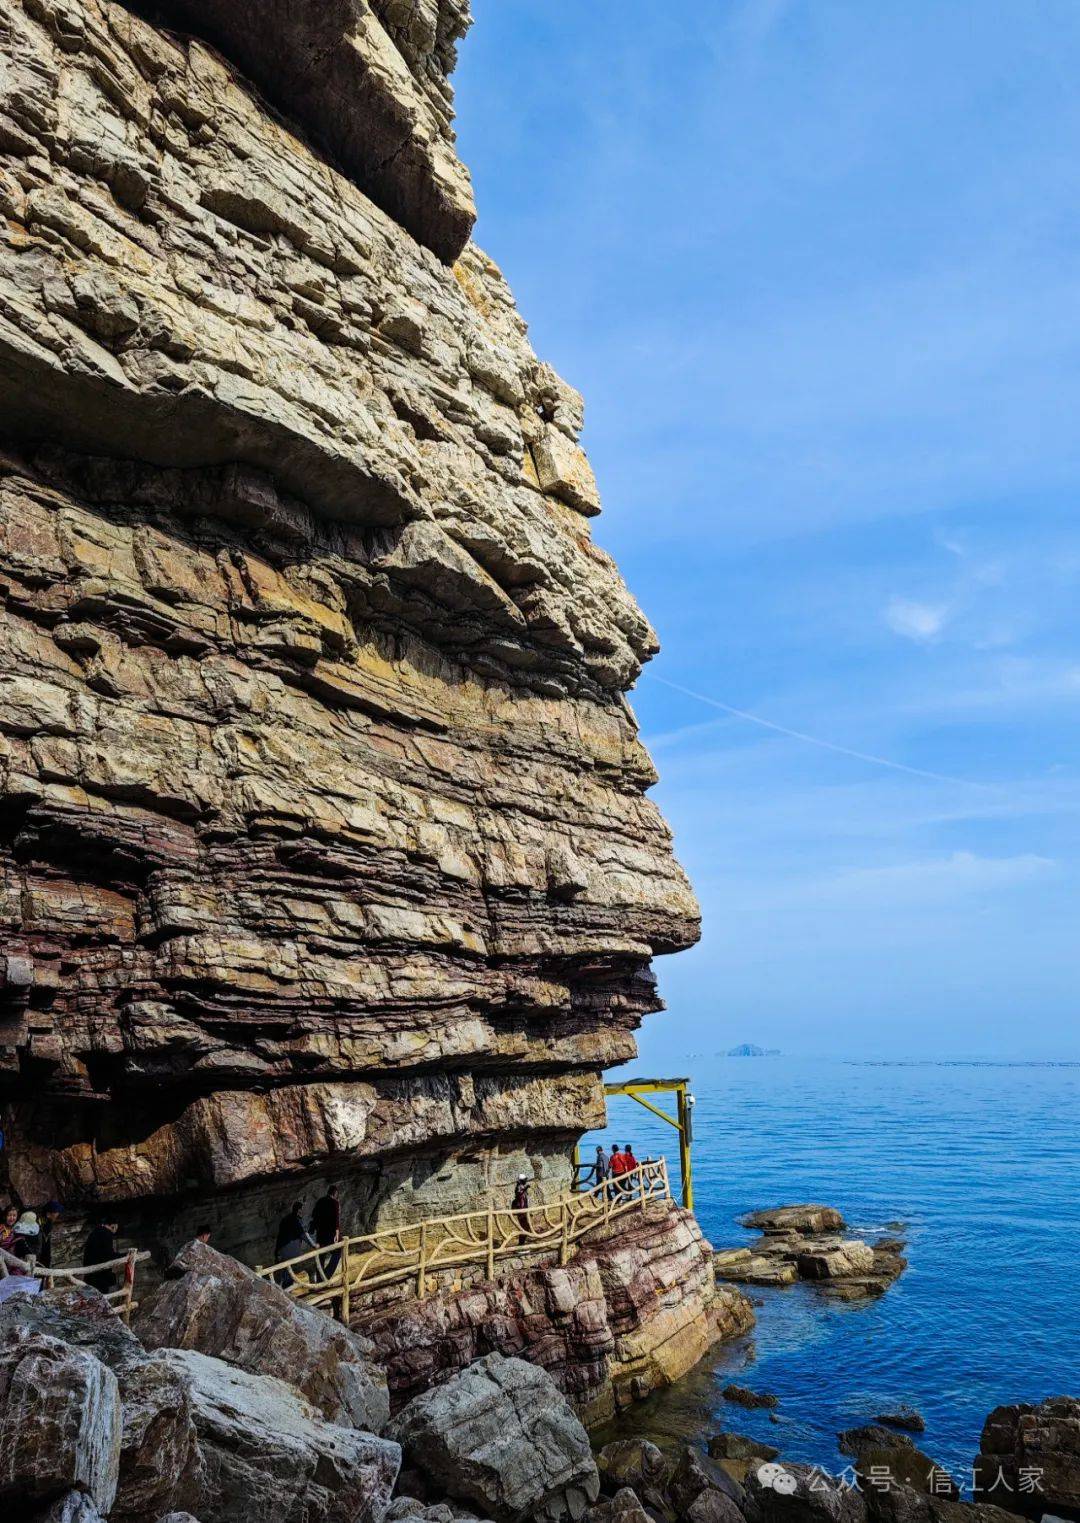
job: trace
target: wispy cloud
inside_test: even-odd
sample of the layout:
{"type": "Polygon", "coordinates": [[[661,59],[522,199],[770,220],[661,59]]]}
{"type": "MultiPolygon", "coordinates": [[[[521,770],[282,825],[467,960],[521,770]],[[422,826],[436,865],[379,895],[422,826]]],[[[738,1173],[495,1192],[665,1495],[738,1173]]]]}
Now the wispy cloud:
{"type": "Polygon", "coordinates": [[[951,611],[947,604],[933,605],[895,596],[889,602],[884,612],[885,621],[894,632],[911,639],[924,642],[933,640],[940,635],[950,617],[951,611]]]}

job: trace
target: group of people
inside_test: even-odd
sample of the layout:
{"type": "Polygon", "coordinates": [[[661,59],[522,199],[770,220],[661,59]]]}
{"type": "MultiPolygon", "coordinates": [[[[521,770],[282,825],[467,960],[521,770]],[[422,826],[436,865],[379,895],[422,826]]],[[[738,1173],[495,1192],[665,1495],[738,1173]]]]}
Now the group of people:
{"type": "MultiPolygon", "coordinates": [[[[308,1267],[309,1278],[329,1280],[337,1270],[341,1250],[333,1248],[341,1239],[341,1211],[338,1187],[332,1184],[315,1203],[310,1218],[305,1221],[303,1200],[297,1200],[279,1223],[275,1243],[274,1260],[278,1263],[296,1258],[311,1249],[326,1248],[330,1251],[310,1261],[308,1267]]],[[[276,1276],[279,1285],[287,1286],[296,1279],[290,1268],[284,1268],[276,1276]]]]}
{"type": "Polygon", "coordinates": [[[14,1202],[6,1207],[0,1230],[0,1247],[8,1257],[5,1261],[9,1273],[26,1273],[9,1261],[13,1258],[24,1264],[33,1259],[37,1265],[47,1268],[52,1267],[52,1246],[53,1230],[62,1215],[62,1206],[54,1200],[48,1202],[38,1210],[21,1210],[14,1202]]]}
{"type": "Polygon", "coordinates": [[[625,1178],[639,1168],[639,1163],[634,1154],[631,1143],[626,1143],[621,1150],[615,1144],[609,1155],[602,1145],[598,1145],[594,1162],[585,1175],[585,1182],[591,1181],[595,1187],[610,1181],[612,1190],[629,1191],[632,1187],[632,1182],[625,1178]]]}

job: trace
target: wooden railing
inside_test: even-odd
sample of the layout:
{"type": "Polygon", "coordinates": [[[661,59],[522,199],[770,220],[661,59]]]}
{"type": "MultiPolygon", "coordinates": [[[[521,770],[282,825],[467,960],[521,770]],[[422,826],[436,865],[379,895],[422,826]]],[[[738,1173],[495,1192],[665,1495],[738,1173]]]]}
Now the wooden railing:
{"type": "Polygon", "coordinates": [[[138,1303],[134,1298],[137,1265],[151,1257],[149,1252],[132,1249],[120,1257],[104,1263],[81,1267],[48,1268],[37,1264],[35,1257],[31,1256],[24,1260],[0,1248],[0,1279],[26,1277],[42,1282],[42,1294],[72,1288],[86,1288],[90,1277],[106,1271],[122,1270],[120,1287],[103,1294],[113,1313],[128,1323],[138,1303]]]}
{"type": "Polygon", "coordinates": [[[568,1263],[575,1243],[591,1231],[654,1200],[672,1198],[665,1159],[649,1160],[630,1172],[589,1189],[517,1211],[491,1203],[482,1211],[431,1219],[343,1239],[258,1270],[260,1277],[275,1280],[308,1305],[330,1309],[336,1301],[342,1321],[348,1322],[352,1298],[359,1293],[413,1280],[418,1299],[433,1289],[432,1276],[439,1271],[474,1263],[484,1265],[487,1280],[494,1280],[497,1260],[543,1250],[558,1250],[560,1264],[568,1263]]]}

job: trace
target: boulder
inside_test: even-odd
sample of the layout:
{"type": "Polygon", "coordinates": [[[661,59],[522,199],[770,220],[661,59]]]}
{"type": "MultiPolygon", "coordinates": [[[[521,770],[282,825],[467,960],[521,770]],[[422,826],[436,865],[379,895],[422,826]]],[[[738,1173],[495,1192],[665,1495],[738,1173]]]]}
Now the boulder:
{"type": "Polygon", "coordinates": [[[859,1490],[836,1481],[817,1467],[766,1462],[748,1472],[745,1490],[745,1513],[748,1523],[865,1523],[867,1513],[866,1502],[859,1490]]]}
{"type": "Polygon", "coordinates": [[[631,1487],[640,1494],[647,1488],[657,1488],[663,1485],[670,1467],[663,1453],[654,1443],[642,1438],[628,1438],[614,1441],[604,1446],[595,1458],[603,1486],[614,1491],[631,1487]]]}
{"type": "Polygon", "coordinates": [[[42,1511],[34,1515],[33,1523],[103,1523],[101,1514],[91,1499],[86,1493],[78,1491],[68,1491],[54,1501],[42,1511]]]}
{"type": "Polygon", "coordinates": [[[741,1523],[744,1494],[742,1486],[715,1461],[689,1446],[682,1454],[669,1486],[669,1497],[679,1517],[697,1523],[741,1523]]]}
{"type": "Polygon", "coordinates": [[[15,1327],[0,1344],[0,1503],[25,1505],[37,1497],[47,1501],[66,1491],[85,1493],[99,1513],[109,1513],[118,1485],[122,1423],[118,1385],[113,1372],[91,1353],[44,1334],[15,1327]]]}
{"type": "Polygon", "coordinates": [[[885,1447],[864,1446],[856,1457],[857,1472],[871,1512],[875,1512],[874,1503],[875,1497],[905,1489],[947,1500],[959,1500],[959,1491],[946,1468],[912,1445],[892,1444],[885,1447]]]}
{"type": "Polygon", "coordinates": [[[652,1523],[650,1515],[633,1489],[629,1487],[623,1487],[618,1490],[612,1498],[604,1498],[587,1513],[587,1523],[652,1523]]]}
{"type": "Polygon", "coordinates": [[[875,1423],[881,1424],[891,1428],[914,1433],[923,1433],[926,1429],[926,1421],[919,1412],[909,1405],[905,1405],[898,1408],[877,1414],[874,1419],[875,1423]]]}
{"type": "Polygon", "coordinates": [[[159,1354],[148,1354],[136,1336],[109,1311],[106,1301],[94,1290],[73,1290],[45,1300],[37,1298],[10,1303],[0,1311],[0,1342],[41,1334],[53,1338],[75,1351],[84,1351],[107,1366],[117,1382],[120,1404],[120,1441],[117,1488],[110,1514],[114,1520],[154,1519],[161,1513],[185,1508],[193,1502],[200,1484],[200,1465],[188,1386],[159,1354]]]}
{"type": "Polygon", "coordinates": [[[491,1354],[411,1401],[392,1422],[387,1433],[401,1444],[406,1460],[452,1497],[477,1503],[489,1517],[508,1523],[525,1518],[579,1518],[599,1494],[599,1475],[584,1428],[546,1370],[521,1360],[491,1354]]]}
{"type": "Polygon", "coordinates": [[[870,1245],[859,1240],[846,1240],[829,1249],[800,1253],[797,1257],[797,1266],[800,1277],[810,1280],[837,1279],[871,1273],[874,1267],[874,1252],[870,1245]]]}
{"type": "Polygon", "coordinates": [[[157,1355],[183,1379],[189,1390],[203,1473],[197,1512],[203,1523],[381,1523],[398,1473],[401,1453],[395,1443],[323,1420],[314,1407],[285,1382],[266,1375],[253,1375],[193,1350],[168,1349],[157,1355]]]}
{"type": "Polygon", "coordinates": [[[1036,1405],[1022,1404],[999,1406],[987,1417],[974,1467],[975,1496],[1015,1510],[1037,1514],[1058,1509],[1080,1513],[1080,1398],[1060,1395],[1036,1405]]]}
{"type": "Polygon", "coordinates": [[[772,1393],[759,1393],[735,1384],[729,1384],[722,1389],[722,1397],[729,1402],[751,1409],[774,1409],[779,1406],[779,1398],[772,1393]]]}
{"type": "Polygon", "coordinates": [[[817,1204],[784,1206],[752,1213],[741,1219],[741,1226],[767,1234],[784,1233],[804,1235],[816,1235],[845,1231],[846,1224],[841,1213],[834,1208],[817,1204]]]}
{"type": "Polygon", "coordinates": [[[781,1451],[774,1446],[759,1442],[738,1434],[722,1432],[710,1438],[707,1445],[707,1454],[734,1480],[743,1485],[750,1470],[762,1462],[776,1459],[781,1451]]]}
{"type": "Polygon", "coordinates": [[[369,1342],[320,1311],[303,1307],[279,1287],[263,1279],[231,1257],[195,1240],[179,1252],[166,1279],[137,1317],[136,1326],[147,1347],[189,1349],[215,1356],[249,1373],[272,1375],[295,1386],[326,1420],[380,1434],[390,1418],[385,1374],[373,1361],[369,1342]]]}
{"type": "Polygon", "coordinates": [[[905,1433],[893,1430],[880,1424],[869,1424],[840,1432],[837,1437],[837,1446],[841,1453],[857,1458],[863,1452],[873,1449],[879,1450],[913,1448],[913,1440],[905,1433]]]}

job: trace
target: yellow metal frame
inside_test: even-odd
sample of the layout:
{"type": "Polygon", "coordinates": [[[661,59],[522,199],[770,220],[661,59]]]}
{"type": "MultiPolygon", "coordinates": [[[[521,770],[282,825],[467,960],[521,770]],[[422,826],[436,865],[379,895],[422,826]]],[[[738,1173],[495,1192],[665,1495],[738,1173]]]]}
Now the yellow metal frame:
{"type": "Polygon", "coordinates": [[[635,1079],[605,1084],[605,1096],[627,1096],[677,1130],[679,1137],[680,1164],[683,1206],[693,1210],[692,1145],[692,1114],[693,1102],[688,1078],[670,1079],[635,1079]],[[646,1094],[675,1093],[677,1103],[677,1116],[673,1116],[665,1110],[645,1099],[646,1094]]]}

